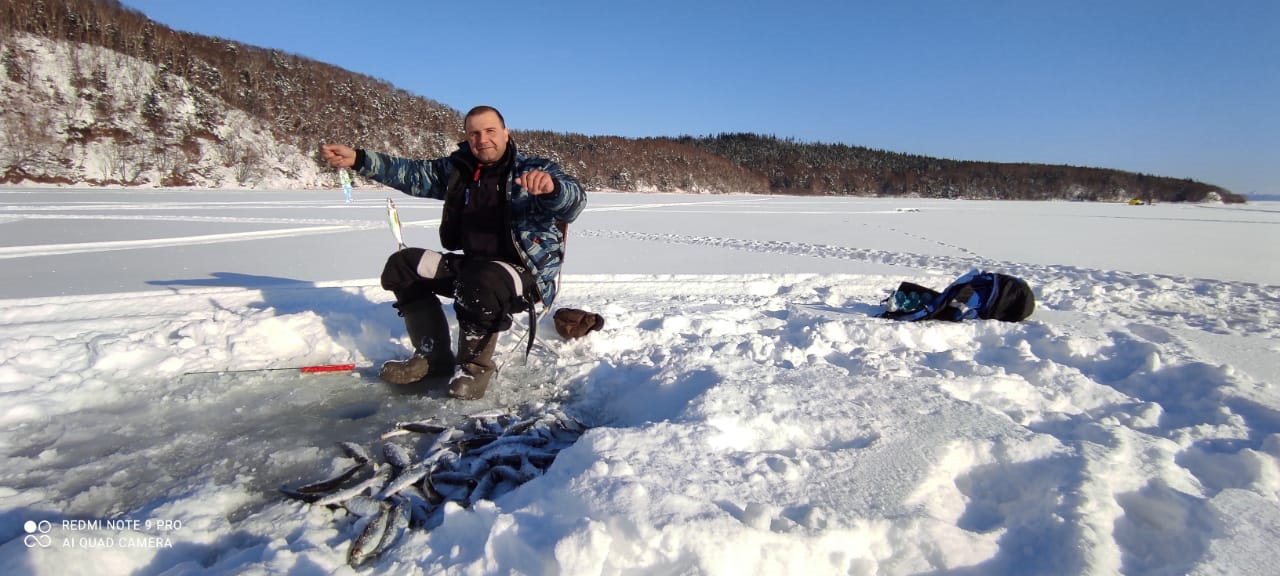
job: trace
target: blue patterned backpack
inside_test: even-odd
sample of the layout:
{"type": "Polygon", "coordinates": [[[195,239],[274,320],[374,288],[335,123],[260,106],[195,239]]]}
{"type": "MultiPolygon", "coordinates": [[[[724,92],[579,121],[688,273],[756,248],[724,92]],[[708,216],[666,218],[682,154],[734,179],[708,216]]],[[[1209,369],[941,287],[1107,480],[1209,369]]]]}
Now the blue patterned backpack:
{"type": "Polygon", "coordinates": [[[991,319],[1010,322],[1022,321],[1031,315],[1035,307],[1035,298],[1032,290],[1024,280],[1005,274],[974,270],[958,278],[940,292],[909,282],[904,282],[881,303],[886,308],[878,317],[905,321],[936,320],[959,321],[969,319],[991,319]]]}

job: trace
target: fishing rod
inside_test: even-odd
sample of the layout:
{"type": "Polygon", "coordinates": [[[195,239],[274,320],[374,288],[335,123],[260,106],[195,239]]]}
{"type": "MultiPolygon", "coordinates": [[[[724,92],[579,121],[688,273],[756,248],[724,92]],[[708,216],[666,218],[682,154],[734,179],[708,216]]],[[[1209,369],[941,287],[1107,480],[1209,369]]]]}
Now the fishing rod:
{"type": "Polygon", "coordinates": [[[355,370],[356,365],[352,363],[345,363],[341,364],[326,364],[295,367],[262,368],[246,369],[235,369],[217,370],[195,371],[185,372],[184,376],[188,375],[207,374],[232,374],[258,372],[281,371],[291,371],[301,373],[318,373],[349,372],[355,370]]]}

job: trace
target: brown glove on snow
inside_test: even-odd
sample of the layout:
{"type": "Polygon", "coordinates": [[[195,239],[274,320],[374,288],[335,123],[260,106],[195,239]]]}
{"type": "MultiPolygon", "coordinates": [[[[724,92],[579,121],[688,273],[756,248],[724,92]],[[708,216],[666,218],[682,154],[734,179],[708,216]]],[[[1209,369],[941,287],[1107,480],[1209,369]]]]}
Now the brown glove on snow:
{"type": "Polygon", "coordinates": [[[553,318],[556,331],[564,339],[575,339],[586,335],[590,332],[602,329],[605,321],[600,315],[576,309],[566,308],[561,308],[554,313],[553,318]]]}

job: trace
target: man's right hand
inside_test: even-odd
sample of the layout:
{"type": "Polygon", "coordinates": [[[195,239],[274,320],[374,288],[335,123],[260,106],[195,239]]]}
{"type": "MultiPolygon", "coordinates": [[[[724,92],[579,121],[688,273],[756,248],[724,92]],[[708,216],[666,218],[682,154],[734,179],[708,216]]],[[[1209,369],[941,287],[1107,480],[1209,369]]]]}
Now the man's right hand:
{"type": "Polygon", "coordinates": [[[339,168],[353,168],[356,160],[356,151],[350,147],[340,144],[323,144],[320,149],[322,159],[330,165],[339,168]]]}

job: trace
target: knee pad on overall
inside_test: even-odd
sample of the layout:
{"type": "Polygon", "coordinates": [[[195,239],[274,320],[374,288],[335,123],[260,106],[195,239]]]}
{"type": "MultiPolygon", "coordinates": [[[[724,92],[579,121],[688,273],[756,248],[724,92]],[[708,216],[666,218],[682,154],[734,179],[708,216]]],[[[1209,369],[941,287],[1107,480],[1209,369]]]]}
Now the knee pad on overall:
{"type": "Polygon", "coordinates": [[[520,271],[509,265],[488,261],[478,261],[466,265],[459,275],[456,288],[455,309],[459,323],[475,330],[491,333],[507,330],[512,324],[511,314],[519,309],[522,302],[525,281],[522,277],[520,271]]]}

